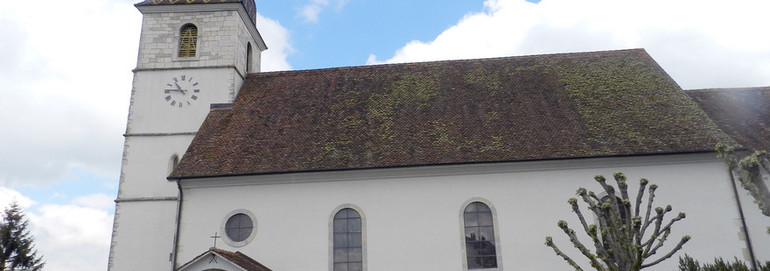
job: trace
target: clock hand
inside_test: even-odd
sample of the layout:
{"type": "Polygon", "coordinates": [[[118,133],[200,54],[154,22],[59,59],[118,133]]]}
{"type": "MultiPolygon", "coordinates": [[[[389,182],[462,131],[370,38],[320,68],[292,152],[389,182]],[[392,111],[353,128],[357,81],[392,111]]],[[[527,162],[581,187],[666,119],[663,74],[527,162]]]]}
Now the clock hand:
{"type": "Polygon", "coordinates": [[[177,89],[181,94],[185,95],[186,90],[183,90],[180,85],[176,82],[173,83],[176,85],[177,89]]]}

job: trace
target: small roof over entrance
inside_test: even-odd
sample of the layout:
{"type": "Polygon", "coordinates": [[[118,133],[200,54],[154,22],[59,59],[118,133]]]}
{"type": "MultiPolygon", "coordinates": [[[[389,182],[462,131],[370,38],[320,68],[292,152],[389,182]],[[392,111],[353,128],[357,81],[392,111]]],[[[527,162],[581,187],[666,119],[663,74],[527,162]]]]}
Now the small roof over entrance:
{"type": "Polygon", "coordinates": [[[272,270],[246,255],[240,252],[232,252],[215,248],[210,248],[209,250],[201,254],[177,269],[179,271],[208,271],[212,270],[227,271],[272,271],[272,270]]]}

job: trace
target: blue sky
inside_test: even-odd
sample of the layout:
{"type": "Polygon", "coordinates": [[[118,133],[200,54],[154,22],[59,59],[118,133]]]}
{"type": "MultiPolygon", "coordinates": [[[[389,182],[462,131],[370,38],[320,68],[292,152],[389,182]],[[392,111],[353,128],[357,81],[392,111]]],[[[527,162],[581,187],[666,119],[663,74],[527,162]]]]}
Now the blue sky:
{"type": "MultiPolygon", "coordinates": [[[[35,211],[41,206],[45,204],[57,204],[62,205],[70,203],[76,198],[85,195],[104,194],[113,195],[117,195],[118,188],[118,184],[115,177],[94,175],[86,170],[82,169],[73,169],[63,176],[59,181],[43,186],[22,186],[17,189],[24,195],[33,199],[39,203],[33,207],[35,211]]],[[[113,214],[115,210],[107,209],[108,213],[113,214]]]]}
{"type": "MultiPolygon", "coordinates": [[[[350,0],[333,2],[323,8],[316,20],[309,20],[300,12],[309,2],[305,0],[285,0],[283,1],[257,1],[258,12],[278,21],[292,33],[292,45],[295,51],[286,58],[294,69],[309,69],[364,65],[370,55],[385,57],[391,57],[396,50],[412,40],[428,41],[434,39],[437,34],[456,24],[465,15],[483,12],[485,0],[477,0],[411,1],[407,0],[375,1],[350,0]]],[[[540,0],[527,0],[536,4],[540,0]]]]}
{"type": "Polygon", "coordinates": [[[258,1],[258,12],[275,19],[292,32],[292,40],[295,53],[289,56],[288,60],[295,69],[304,69],[364,65],[369,55],[372,54],[389,57],[397,49],[412,40],[430,40],[468,13],[482,11],[484,1],[472,0],[412,1],[408,0],[372,1],[351,0],[341,7],[329,6],[318,17],[318,21],[309,21],[297,13],[308,1],[289,0],[287,1],[258,1]]]}
{"type": "MultiPolygon", "coordinates": [[[[270,49],[263,53],[263,70],[309,69],[372,64],[639,48],[643,48],[685,89],[725,87],[770,86],[770,37],[767,33],[767,12],[770,0],[545,0],[532,2],[523,0],[444,0],[438,1],[376,0],[257,0],[258,26],[270,49]]],[[[40,251],[46,256],[49,270],[105,270],[121,163],[124,131],[142,16],[132,5],[140,0],[97,0],[69,1],[41,0],[37,1],[6,1],[0,11],[0,127],[5,127],[0,135],[0,206],[15,199],[25,208],[40,251]]]]}

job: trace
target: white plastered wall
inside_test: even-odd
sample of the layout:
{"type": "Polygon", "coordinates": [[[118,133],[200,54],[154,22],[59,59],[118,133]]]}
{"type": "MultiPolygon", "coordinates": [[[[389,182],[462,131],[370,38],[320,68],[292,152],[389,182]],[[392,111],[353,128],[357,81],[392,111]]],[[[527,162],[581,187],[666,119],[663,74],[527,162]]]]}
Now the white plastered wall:
{"type": "Polygon", "coordinates": [[[173,244],[174,226],[177,202],[172,200],[165,201],[151,201],[119,202],[116,207],[115,220],[111,250],[111,254],[119,257],[110,257],[110,270],[117,271],[156,270],[171,270],[171,255],[173,244]]]}
{"type": "Polygon", "coordinates": [[[124,174],[120,187],[118,198],[123,199],[151,198],[166,197],[176,197],[178,193],[178,189],[176,183],[172,181],[168,181],[166,178],[170,173],[169,163],[173,156],[181,158],[192,139],[194,135],[156,136],[137,136],[127,137],[125,141],[123,170],[124,174]]]}
{"type": "MultiPolygon", "coordinates": [[[[274,270],[328,270],[329,214],[342,204],[353,204],[366,213],[367,270],[463,270],[462,235],[459,214],[465,202],[473,198],[484,198],[496,208],[502,266],[508,270],[564,270],[570,267],[543,244],[546,235],[551,235],[562,250],[581,262],[585,262],[555,223],[562,218],[575,227],[579,223],[566,202],[579,186],[600,192],[592,177],[600,173],[610,178],[612,173],[620,171],[626,173],[635,194],[638,178],[645,178],[660,186],[656,195],[655,206],[673,205],[674,211],[669,218],[682,211],[687,213],[687,218],[675,225],[667,247],[672,247],[685,233],[693,237],[683,251],[700,260],[709,261],[716,257],[741,258],[745,242],[738,237],[740,229],[735,222],[739,216],[724,164],[709,154],[658,157],[614,158],[562,161],[392,169],[219,178],[183,181],[184,200],[179,249],[180,263],[186,262],[212,245],[209,236],[221,231],[221,223],[232,210],[247,209],[257,218],[256,237],[247,245],[237,248],[220,245],[221,249],[242,251],[274,270]]],[[[677,263],[676,255],[656,269],[675,270],[677,263]]]]}
{"type": "Polygon", "coordinates": [[[242,16],[246,14],[240,4],[215,5],[154,6],[141,8],[143,15],[142,32],[134,77],[124,149],[124,156],[110,253],[109,270],[170,270],[172,246],[174,238],[178,189],[175,182],[166,181],[166,177],[170,172],[169,164],[173,156],[181,157],[210,110],[211,103],[231,103],[244,80],[247,42],[252,42],[253,64],[252,71],[259,71],[260,48],[265,47],[256,29],[248,25],[242,16]],[[172,88],[174,78],[181,80],[183,75],[191,84],[197,83],[196,99],[182,108],[170,106],[165,89],[172,88]],[[197,56],[190,58],[180,58],[176,56],[180,28],[187,23],[195,24],[198,30],[197,56]]]}
{"type": "Polygon", "coordinates": [[[131,107],[129,114],[127,133],[132,134],[181,133],[193,133],[197,131],[209,112],[211,103],[227,103],[232,102],[233,90],[236,85],[242,85],[242,79],[238,76],[234,76],[231,68],[209,68],[205,69],[148,71],[138,71],[135,76],[131,107]],[[174,84],[174,78],[181,80],[182,76],[194,83],[199,84],[195,87],[201,91],[195,94],[198,100],[192,100],[191,104],[181,108],[172,105],[164,98],[169,95],[163,91],[170,87],[166,84],[174,84]]]}

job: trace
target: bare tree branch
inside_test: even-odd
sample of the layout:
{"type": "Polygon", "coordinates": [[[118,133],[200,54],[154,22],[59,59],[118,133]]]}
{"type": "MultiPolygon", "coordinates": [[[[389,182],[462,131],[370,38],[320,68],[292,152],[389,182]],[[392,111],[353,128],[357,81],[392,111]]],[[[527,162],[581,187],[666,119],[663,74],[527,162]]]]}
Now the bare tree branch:
{"type": "Polygon", "coordinates": [[[642,265],[640,269],[656,265],[664,260],[669,258],[673,256],[676,252],[680,250],[684,244],[690,240],[692,238],[688,235],[683,237],[677,245],[668,253],[662,257],[648,264],[646,264],[642,265]]]}
{"type": "Polygon", "coordinates": [[[557,255],[560,256],[566,261],[573,267],[578,271],[583,271],[583,269],[574,261],[567,255],[562,252],[561,251],[552,241],[552,237],[548,236],[546,238],[546,245],[552,248],[557,255]]]}
{"type": "MultiPolygon", "coordinates": [[[[647,187],[648,182],[645,178],[640,180],[639,189],[633,207],[630,200],[625,176],[621,172],[613,175],[617,184],[618,190],[606,183],[606,179],[602,175],[594,178],[606,193],[607,197],[600,198],[594,193],[583,188],[577,189],[577,195],[581,197],[586,204],[586,208],[596,215],[597,223],[593,224],[587,222],[576,198],[570,198],[568,202],[572,210],[576,215],[584,231],[594,243],[595,254],[580,241],[575,232],[563,219],[557,224],[569,238],[576,249],[588,259],[594,269],[602,271],[637,271],[657,264],[671,257],[691,238],[687,235],[671,250],[660,258],[649,263],[644,263],[662,247],[670,234],[673,224],[685,218],[685,214],[681,213],[664,224],[664,216],[672,211],[671,206],[653,208],[652,204],[657,186],[653,184],[647,187]],[[649,192],[644,219],[640,216],[645,190],[649,192]],[[652,233],[645,239],[645,233],[652,226],[652,233]],[[655,215],[651,214],[655,209],[655,215]]],[[[546,237],[546,245],[554,249],[555,253],[566,261],[577,270],[583,270],[569,257],[557,248],[550,237],[546,237]]]]}
{"type": "Polygon", "coordinates": [[[601,264],[596,260],[596,256],[587,248],[580,242],[575,233],[572,229],[568,227],[567,221],[562,220],[558,222],[558,225],[567,235],[576,248],[587,258],[588,258],[594,268],[599,271],[603,271],[605,270],[601,264]]]}

